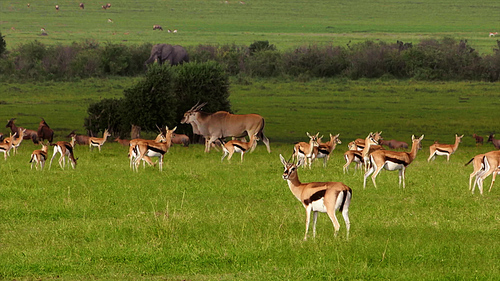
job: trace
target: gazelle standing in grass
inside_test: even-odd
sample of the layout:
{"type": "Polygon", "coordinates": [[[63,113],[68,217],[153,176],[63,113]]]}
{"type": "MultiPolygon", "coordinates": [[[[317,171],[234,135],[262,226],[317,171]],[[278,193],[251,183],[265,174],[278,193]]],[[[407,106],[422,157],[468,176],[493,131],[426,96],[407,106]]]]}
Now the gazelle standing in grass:
{"type": "MultiPolygon", "coordinates": [[[[487,153],[485,153],[483,157],[484,169],[478,173],[476,181],[481,194],[483,194],[483,182],[490,174],[494,174],[493,175],[492,181],[490,185],[489,192],[491,192],[492,187],[496,178],[496,176],[500,170],[499,171],[500,165],[500,151],[496,150],[498,151],[491,151],[487,153]]],[[[473,190],[471,191],[474,191],[474,187],[473,190]]]]}
{"type": "Polygon", "coordinates": [[[48,145],[42,142],[41,141],[42,149],[36,150],[35,149],[31,155],[30,164],[31,162],[31,169],[33,168],[33,164],[35,164],[35,167],[37,171],[40,164],[41,170],[43,170],[46,160],[48,156],[48,145]]]}
{"type": "Polygon", "coordinates": [[[68,157],[68,162],[70,162],[73,169],[75,169],[77,163],[77,159],[75,159],[74,154],[74,150],[75,138],[73,135],[72,138],[71,144],[70,142],[62,141],[57,142],[54,144],[50,144],[54,146],[54,150],[53,155],[50,161],[49,168],[50,170],[52,162],[57,153],[60,153],[61,155],[58,162],[59,162],[60,167],[64,170],[66,163],[65,159],[68,157]]]}
{"type": "MultiPolygon", "coordinates": [[[[159,167],[160,171],[162,171],[164,155],[169,149],[171,145],[171,140],[173,132],[175,131],[177,127],[174,127],[171,131],[166,126],[166,133],[164,136],[164,142],[159,143],[143,142],[139,142],[135,147],[135,152],[137,156],[134,161],[134,167],[137,172],[137,168],[140,162],[145,156],[152,157],[158,157],[159,167]]],[[[154,165],[149,158],[149,164],[154,165]]],[[[147,157],[145,160],[147,161],[147,157]]]]}
{"type": "Polygon", "coordinates": [[[0,144],[0,152],[3,152],[4,154],[4,159],[7,160],[7,157],[10,156],[10,151],[12,148],[13,147],[12,142],[12,136],[11,134],[9,138],[5,138],[3,142],[1,143],[0,144]]]}
{"type": "Polygon", "coordinates": [[[306,160],[304,167],[307,165],[307,160],[309,164],[309,168],[311,168],[312,161],[313,161],[316,155],[314,153],[314,148],[319,146],[318,140],[319,132],[315,135],[311,135],[307,132],[306,134],[310,139],[309,143],[304,142],[300,142],[296,143],[294,147],[292,159],[294,158],[298,160],[301,158],[306,160]]]}
{"type": "Polygon", "coordinates": [[[100,153],[101,151],[101,146],[106,142],[107,138],[108,137],[112,135],[108,132],[108,129],[105,129],[104,133],[102,138],[92,137],[89,138],[89,148],[92,152],[94,146],[97,146],[99,150],[100,153]]]}
{"type": "Polygon", "coordinates": [[[355,174],[358,169],[361,169],[361,167],[364,162],[361,151],[359,151],[355,149],[350,149],[344,153],[344,158],[346,162],[347,163],[343,166],[343,170],[344,174],[348,173],[348,169],[351,163],[355,162],[355,168],[354,172],[355,174]]]}
{"type": "Polygon", "coordinates": [[[12,145],[13,155],[15,155],[17,154],[17,150],[23,140],[25,129],[18,127],[18,132],[11,138],[12,142],[12,145]]]}
{"type": "Polygon", "coordinates": [[[252,148],[256,143],[258,140],[257,133],[253,134],[255,135],[250,136],[250,138],[249,142],[245,142],[237,140],[232,140],[225,143],[221,140],[222,151],[223,149],[223,155],[221,159],[222,163],[224,159],[228,154],[228,160],[229,162],[235,152],[237,153],[241,153],[241,162],[243,162],[243,160],[245,153],[252,149],[252,148]]]}
{"type": "MultiPolygon", "coordinates": [[[[138,155],[136,150],[133,149],[141,142],[145,142],[154,144],[164,142],[166,142],[165,136],[161,130],[160,131],[160,132],[154,140],[138,139],[140,138],[130,140],[129,145],[129,151],[128,155],[130,162],[130,168],[134,170],[134,162],[138,155]]],[[[146,155],[142,158],[144,165],[145,168],[145,163],[152,163],[151,158],[146,155]]]]}
{"type": "Polygon", "coordinates": [[[380,139],[380,137],[376,138],[377,135],[380,136],[380,133],[375,133],[374,135],[371,131],[368,136],[365,138],[364,145],[365,145],[362,151],[361,152],[363,160],[364,166],[365,171],[367,171],[369,167],[370,162],[369,160],[369,156],[373,151],[383,149],[383,147],[377,144],[380,139]]]}
{"type": "Polygon", "coordinates": [[[333,223],[335,230],[335,236],[337,236],[340,226],[335,213],[338,209],[342,214],[345,222],[347,232],[346,237],[348,240],[350,227],[350,222],[348,212],[352,196],[352,192],[351,188],[341,182],[319,182],[301,183],[298,176],[298,168],[305,163],[305,158],[300,158],[296,164],[287,162],[280,153],[280,160],[284,167],[284,171],[282,178],[287,181],[289,187],[294,196],[302,203],[306,211],[306,229],[304,239],[306,241],[309,228],[311,211],[313,214],[313,238],[316,234],[316,225],[318,212],[327,213],[333,223]]]}
{"type": "Polygon", "coordinates": [[[423,134],[420,138],[416,138],[412,135],[412,148],[410,152],[400,152],[385,150],[378,150],[371,153],[369,157],[370,165],[364,176],[363,187],[366,188],[366,181],[367,177],[371,175],[372,181],[376,188],[376,182],[375,180],[377,176],[383,168],[390,171],[399,170],[399,186],[401,186],[401,182],[403,182],[403,188],[405,188],[405,171],[407,166],[410,165],[417,155],[417,151],[421,149],[421,141],[424,137],[423,134]]]}
{"type": "Polygon", "coordinates": [[[455,138],[455,142],[453,145],[447,144],[443,144],[435,143],[429,147],[430,151],[430,155],[428,159],[427,160],[428,162],[435,159],[435,156],[438,155],[438,156],[443,155],[447,157],[447,161],[449,161],[450,157],[451,154],[455,153],[458,147],[461,140],[464,135],[458,136],[456,133],[455,138]]]}
{"type": "Polygon", "coordinates": [[[472,192],[473,193],[479,177],[484,171],[484,154],[480,154],[475,156],[470,160],[463,166],[466,166],[472,162],[473,164],[473,171],[470,175],[469,182],[469,188],[472,192]],[[474,184],[472,187],[472,179],[475,175],[476,179],[474,180],[474,184]]]}
{"type": "Polygon", "coordinates": [[[315,158],[323,158],[323,166],[326,167],[331,154],[335,149],[337,144],[341,144],[341,140],[339,138],[339,134],[338,134],[334,136],[330,133],[330,140],[327,142],[323,143],[319,143],[318,147],[314,147],[314,149],[313,153],[316,154],[315,158]]]}

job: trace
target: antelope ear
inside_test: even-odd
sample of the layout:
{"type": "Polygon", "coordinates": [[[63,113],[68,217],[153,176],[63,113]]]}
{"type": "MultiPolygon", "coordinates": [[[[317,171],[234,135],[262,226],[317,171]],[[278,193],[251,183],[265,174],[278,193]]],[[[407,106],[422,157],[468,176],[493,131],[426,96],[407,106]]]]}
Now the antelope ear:
{"type": "Polygon", "coordinates": [[[420,141],[424,138],[424,134],[419,138],[420,140],[420,141]]]}
{"type": "Polygon", "coordinates": [[[306,131],[307,136],[311,138],[310,134],[307,132],[306,131]]]}
{"type": "Polygon", "coordinates": [[[175,131],[177,127],[177,126],[173,128],[172,131],[175,131]]]}
{"type": "Polygon", "coordinates": [[[283,165],[284,166],[288,165],[287,164],[287,163],[283,156],[280,154],[280,158],[281,162],[283,165]]]}

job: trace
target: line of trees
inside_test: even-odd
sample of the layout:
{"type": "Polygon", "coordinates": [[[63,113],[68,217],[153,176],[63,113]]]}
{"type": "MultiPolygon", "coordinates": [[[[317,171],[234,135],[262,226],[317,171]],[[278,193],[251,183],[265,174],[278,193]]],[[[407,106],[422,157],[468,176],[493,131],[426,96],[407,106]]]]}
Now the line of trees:
{"type": "MultiPolygon", "coordinates": [[[[257,41],[247,46],[231,44],[221,45],[200,45],[187,47],[191,61],[201,62],[214,61],[219,63],[229,75],[242,75],[250,77],[294,77],[301,79],[320,77],[343,77],[351,79],[387,77],[401,79],[411,78],[421,80],[469,80],[498,81],[500,77],[500,52],[496,51],[492,54],[481,55],[463,40],[459,41],[449,38],[424,40],[417,44],[398,42],[391,43],[368,41],[344,46],[324,45],[314,45],[300,46],[290,50],[280,51],[267,41],[257,41]]],[[[60,80],[91,77],[122,76],[143,76],[146,70],[144,64],[149,56],[152,44],[128,45],[109,43],[102,44],[94,40],[88,40],[67,46],[59,45],[47,46],[36,40],[18,45],[10,51],[5,51],[5,39],[0,35],[0,66],[0,79],[13,79],[60,80]]]]}

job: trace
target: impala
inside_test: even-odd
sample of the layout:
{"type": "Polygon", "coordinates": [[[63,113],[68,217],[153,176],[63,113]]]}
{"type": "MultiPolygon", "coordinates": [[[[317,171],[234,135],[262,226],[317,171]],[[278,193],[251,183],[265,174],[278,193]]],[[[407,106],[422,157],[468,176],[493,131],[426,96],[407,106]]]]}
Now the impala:
{"type": "MultiPolygon", "coordinates": [[[[173,133],[177,127],[174,127],[171,131],[166,126],[166,133],[164,137],[165,142],[160,143],[140,142],[136,145],[134,149],[137,156],[134,163],[134,167],[136,171],[139,163],[145,156],[152,157],[159,157],[159,168],[162,172],[164,154],[168,151],[171,145],[171,138],[173,133]]],[[[150,158],[148,164],[153,165],[152,160],[151,162],[150,158]]]]}
{"type": "Polygon", "coordinates": [[[250,150],[255,144],[258,139],[257,134],[253,134],[250,138],[249,142],[245,142],[237,140],[232,140],[225,143],[221,142],[222,149],[223,151],[223,155],[221,159],[221,163],[228,154],[228,160],[229,162],[235,152],[237,153],[241,153],[241,162],[243,162],[244,154],[250,150]]]}
{"type": "Polygon", "coordinates": [[[338,134],[334,136],[330,133],[330,141],[323,143],[319,143],[319,147],[314,147],[314,149],[313,153],[316,155],[315,158],[323,158],[323,166],[326,167],[331,154],[335,149],[337,144],[341,144],[341,140],[339,138],[339,134],[338,134]]]}
{"type": "Polygon", "coordinates": [[[429,147],[430,151],[430,155],[428,159],[427,160],[428,162],[432,160],[434,160],[436,155],[443,155],[447,156],[447,161],[449,161],[450,157],[451,154],[455,153],[458,147],[461,140],[464,135],[458,136],[456,133],[455,138],[455,142],[453,145],[447,144],[443,144],[435,143],[429,147]]]}
{"type": "Polygon", "coordinates": [[[488,177],[489,175],[493,173],[493,176],[492,181],[490,185],[489,192],[491,192],[492,187],[494,183],[496,176],[497,173],[498,175],[500,164],[500,151],[491,151],[489,152],[484,154],[483,160],[484,166],[484,171],[479,173],[477,180],[477,184],[481,194],[483,194],[483,183],[484,179],[488,177]]]}
{"type": "Polygon", "coordinates": [[[346,237],[348,240],[350,227],[348,212],[352,196],[352,192],[351,188],[341,182],[319,182],[301,183],[298,176],[298,168],[305,163],[303,159],[299,159],[297,164],[287,162],[280,153],[280,159],[284,167],[284,171],[282,178],[287,181],[289,187],[294,196],[302,203],[306,211],[306,227],[304,240],[307,240],[311,212],[313,212],[313,238],[316,234],[316,225],[318,212],[326,212],[330,218],[335,229],[335,236],[337,236],[340,226],[335,213],[338,209],[342,214],[345,222],[347,232],[346,237]]]}
{"type": "Polygon", "coordinates": [[[71,144],[70,142],[62,141],[56,142],[56,144],[50,144],[54,146],[54,150],[53,155],[50,161],[49,168],[50,170],[52,162],[57,153],[60,153],[61,155],[58,162],[59,162],[60,167],[64,170],[66,163],[65,159],[68,157],[68,162],[70,162],[73,169],[75,169],[77,163],[77,159],[74,158],[73,150],[74,150],[75,139],[73,136],[72,139],[71,144]]]}
{"type": "Polygon", "coordinates": [[[1,142],[0,145],[0,152],[3,152],[4,154],[4,159],[7,160],[7,157],[11,155],[9,153],[12,148],[12,137],[10,134],[10,137],[5,139],[2,144],[1,142]]]}
{"type": "Polygon", "coordinates": [[[43,149],[38,150],[34,150],[32,154],[31,155],[30,164],[31,162],[31,169],[33,168],[33,164],[35,164],[35,167],[37,171],[40,164],[41,170],[43,170],[46,160],[48,156],[48,145],[41,142],[42,148],[43,149]]]}
{"type": "Polygon", "coordinates": [[[301,158],[306,160],[304,167],[307,166],[307,161],[309,164],[308,163],[309,168],[311,168],[311,164],[314,159],[315,159],[314,148],[319,146],[318,139],[319,132],[315,135],[311,136],[308,132],[306,134],[310,139],[309,143],[303,142],[299,142],[295,144],[293,152],[292,159],[294,158],[298,160],[301,158]]]}
{"type": "Polygon", "coordinates": [[[101,146],[106,142],[107,138],[107,137],[111,136],[111,135],[106,128],[104,132],[103,131],[103,136],[102,138],[92,137],[89,138],[89,149],[93,151],[93,147],[96,146],[99,148],[99,152],[101,152],[101,146]]]}
{"type": "Polygon", "coordinates": [[[400,152],[384,150],[378,150],[371,153],[369,159],[371,163],[369,170],[365,173],[364,178],[363,187],[366,188],[366,178],[372,174],[372,182],[376,188],[376,183],[375,179],[382,169],[383,168],[390,171],[399,170],[399,186],[401,186],[401,180],[403,183],[403,188],[405,188],[405,171],[407,166],[410,165],[417,155],[417,151],[421,149],[421,141],[424,137],[423,134],[420,138],[416,138],[412,135],[412,148],[410,152],[400,152]]]}

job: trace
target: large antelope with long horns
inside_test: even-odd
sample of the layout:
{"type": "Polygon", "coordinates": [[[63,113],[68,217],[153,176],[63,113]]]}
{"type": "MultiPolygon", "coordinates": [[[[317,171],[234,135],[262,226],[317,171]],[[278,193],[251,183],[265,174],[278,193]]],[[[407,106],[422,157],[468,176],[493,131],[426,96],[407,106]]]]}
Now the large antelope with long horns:
{"type": "Polygon", "coordinates": [[[401,181],[403,184],[403,188],[405,188],[405,171],[407,166],[410,165],[417,155],[417,151],[421,149],[421,141],[424,137],[424,134],[419,138],[415,138],[412,134],[412,148],[410,152],[400,152],[384,150],[378,150],[371,153],[369,157],[370,165],[364,176],[363,187],[366,188],[366,181],[367,177],[371,175],[372,181],[376,188],[376,182],[375,180],[377,176],[383,168],[390,171],[399,170],[399,186],[401,186],[401,181]]]}
{"type": "Polygon", "coordinates": [[[307,160],[305,162],[304,168],[308,164],[309,168],[311,168],[311,165],[316,156],[316,155],[313,150],[319,146],[318,140],[321,139],[317,136],[319,136],[319,132],[315,135],[311,135],[307,132],[306,134],[310,139],[309,143],[303,142],[299,142],[294,145],[293,153],[292,155],[292,159],[300,160],[299,159],[299,158],[307,160]]]}
{"type": "MultiPolygon", "coordinates": [[[[164,155],[169,149],[171,145],[171,138],[173,133],[177,127],[174,127],[171,131],[166,126],[166,134],[162,137],[164,137],[164,142],[158,143],[143,142],[139,142],[135,147],[134,152],[137,156],[134,163],[134,167],[136,171],[140,162],[145,156],[152,157],[158,157],[159,166],[159,170],[162,171],[164,155]]],[[[153,165],[153,162],[149,162],[150,165],[153,165]]]]}
{"type": "Polygon", "coordinates": [[[337,144],[341,144],[342,143],[339,137],[340,133],[334,136],[330,133],[330,140],[327,142],[323,143],[319,143],[318,147],[315,147],[313,152],[316,156],[315,157],[316,159],[323,158],[323,166],[325,167],[327,166],[327,162],[329,159],[332,153],[335,149],[337,144]]]}
{"type": "Polygon", "coordinates": [[[207,104],[206,102],[198,105],[198,103],[185,113],[181,121],[182,124],[191,124],[193,128],[193,132],[197,132],[201,135],[205,137],[205,152],[209,152],[211,143],[218,139],[229,137],[234,137],[238,138],[257,134],[258,138],[263,141],[266,146],[269,153],[271,152],[269,144],[269,140],[264,134],[264,130],[265,122],[263,117],[257,114],[243,114],[245,115],[234,114],[224,111],[220,111],[213,113],[208,113],[201,111],[201,108],[207,104]]]}
{"type": "Polygon", "coordinates": [[[33,164],[35,164],[35,167],[37,171],[39,165],[41,168],[41,170],[43,170],[46,160],[48,156],[48,144],[41,142],[42,148],[43,149],[36,150],[35,149],[31,155],[30,161],[31,165],[31,169],[33,168],[33,164]]]}
{"type": "Polygon", "coordinates": [[[313,214],[313,238],[316,234],[316,225],[318,212],[326,212],[330,218],[335,228],[335,237],[338,233],[340,228],[335,212],[339,210],[342,214],[345,222],[347,232],[346,237],[348,240],[350,227],[350,222],[348,212],[352,196],[352,192],[351,188],[341,182],[319,182],[301,183],[298,176],[298,168],[305,163],[303,158],[298,160],[297,164],[287,162],[280,153],[280,160],[284,167],[284,171],[282,178],[287,181],[289,187],[294,196],[302,203],[306,211],[306,229],[304,239],[306,241],[309,228],[311,211],[313,214]]]}
{"type": "Polygon", "coordinates": [[[456,133],[455,138],[455,142],[453,145],[449,144],[443,144],[435,143],[429,147],[430,151],[430,155],[428,159],[427,160],[428,162],[432,160],[434,160],[436,155],[440,156],[442,155],[447,157],[447,161],[449,161],[450,157],[451,154],[455,153],[456,149],[457,150],[462,138],[465,135],[458,136],[456,133]]]}
{"type": "Polygon", "coordinates": [[[52,162],[57,153],[61,154],[61,155],[58,162],[59,162],[60,167],[64,170],[66,163],[65,159],[68,157],[68,162],[70,162],[73,169],[77,168],[76,167],[77,161],[74,156],[74,151],[75,139],[73,136],[71,142],[61,141],[56,142],[55,144],[50,144],[54,146],[53,156],[52,157],[49,164],[49,169],[51,168],[52,162]]]}
{"type": "Polygon", "coordinates": [[[108,130],[109,129],[105,129],[104,133],[103,131],[103,136],[102,138],[92,137],[89,138],[89,149],[92,150],[94,146],[97,146],[99,150],[100,153],[101,151],[101,146],[106,142],[107,138],[107,137],[111,136],[111,135],[108,130]]]}

